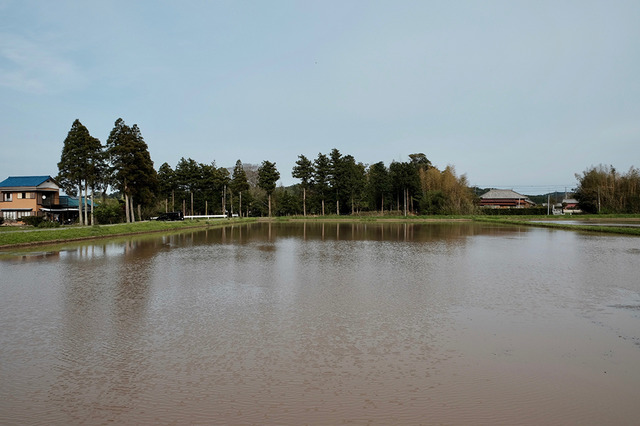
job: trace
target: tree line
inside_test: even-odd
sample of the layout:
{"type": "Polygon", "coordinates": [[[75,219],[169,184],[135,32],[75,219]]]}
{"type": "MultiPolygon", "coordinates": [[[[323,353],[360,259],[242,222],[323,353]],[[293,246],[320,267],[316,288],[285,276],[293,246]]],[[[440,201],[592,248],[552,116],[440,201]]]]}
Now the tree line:
{"type": "MultiPolygon", "coordinates": [[[[341,153],[336,147],[328,153],[319,153],[312,160],[300,153],[290,175],[299,182],[290,187],[275,187],[280,175],[275,163],[265,160],[260,165],[245,164],[239,159],[233,168],[218,167],[215,162],[201,163],[191,158],[181,158],[173,169],[167,162],[155,170],[145,141],[137,125],[129,126],[119,117],[104,146],[76,119],[64,141],[57,179],[67,194],[81,196],[80,224],[94,223],[94,211],[99,222],[133,221],[165,211],[183,211],[185,215],[210,215],[217,214],[247,216],[328,215],[350,215],[367,213],[405,215],[454,214],[472,214],[478,212],[476,195],[464,175],[458,177],[453,165],[440,169],[432,164],[424,153],[409,154],[407,161],[391,161],[388,166],[382,161],[369,165],[357,161],[354,156],[341,153]],[[88,199],[93,203],[95,193],[101,194],[102,200],[95,209],[87,209],[88,199]],[[115,191],[109,201],[106,196],[109,187],[115,191]]],[[[640,172],[633,167],[625,174],[618,173],[614,168],[600,165],[575,176],[579,183],[575,196],[584,212],[640,213],[640,172]]]]}
{"type": "Polygon", "coordinates": [[[76,118],[64,142],[60,161],[58,165],[59,172],[57,179],[65,193],[79,196],[79,221],[81,225],[90,223],[87,216],[91,212],[91,223],[95,223],[94,218],[95,209],[87,207],[90,190],[91,205],[94,205],[94,194],[99,191],[104,195],[109,187],[115,189],[124,199],[123,215],[126,222],[136,222],[134,206],[138,205],[138,218],[142,216],[140,207],[153,203],[158,186],[157,174],[153,166],[147,145],[137,125],[129,126],[122,119],[118,117],[104,147],[97,138],[93,137],[85,126],[76,118]]]}
{"type": "Polygon", "coordinates": [[[575,174],[578,184],[575,197],[584,213],[620,213],[635,214],[640,213],[640,171],[632,166],[626,173],[620,173],[612,166],[599,165],[590,167],[581,174],[575,174]]]}
{"type": "Polygon", "coordinates": [[[158,169],[159,195],[171,209],[181,209],[194,214],[233,213],[243,216],[334,215],[358,214],[365,212],[404,214],[468,214],[474,211],[474,193],[469,189],[465,176],[457,177],[453,167],[449,166],[441,171],[430,162],[424,154],[411,154],[406,162],[392,161],[388,167],[382,161],[369,166],[357,161],[352,155],[343,155],[337,148],[328,153],[320,153],[312,160],[300,154],[290,174],[300,182],[288,188],[275,188],[280,175],[275,163],[265,161],[259,166],[243,164],[239,159],[233,170],[182,158],[173,169],[167,162],[158,169]]]}

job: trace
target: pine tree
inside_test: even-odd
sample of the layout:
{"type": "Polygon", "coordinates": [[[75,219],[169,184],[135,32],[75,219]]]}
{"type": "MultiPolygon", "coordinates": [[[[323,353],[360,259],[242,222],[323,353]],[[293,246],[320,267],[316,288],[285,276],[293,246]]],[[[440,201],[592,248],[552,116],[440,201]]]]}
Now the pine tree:
{"type": "Polygon", "coordinates": [[[276,164],[266,160],[262,162],[262,163],[258,171],[258,185],[266,191],[268,198],[268,213],[271,218],[271,196],[276,187],[276,181],[280,178],[280,174],[276,168],[276,164]]]}
{"type": "Polygon", "coordinates": [[[112,184],[125,195],[126,222],[135,222],[134,205],[134,199],[141,203],[147,203],[152,200],[158,184],[157,175],[146,144],[137,125],[127,126],[120,117],[115,123],[107,141],[107,152],[111,168],[112,184]]]}
{"type": "Polygon", "coordinates": [[[59,172],[57,178],[58,181],[66,192],[73,195],[77,188],[78,202],[79,223],[83,225],[88,223],[87,217],[86,194],[89,185],[93,188],[100,179],[103,161],[101,142],[96,138],[92,137],[86,127],[77,119],[73,123],[71,128],[64,142],[61,159],[58,165],[59,172]],[[85,191],[85,215],[84,220],[82,214],[82,197],[83,187],[85,191]]]}
{"type": "Polygon", "coordinates": [[[306,216],[306,191],[310,184],[313,177],[313,164],[308,158],[303,155],[299,155],[299,159],[297,160],[292,172],[292,177],[296,178],[301,180],[301,185],[303,189],[303,215],[306,216]]]}
{"type": "Polygon", "coordinates": [[[329,188],[329,178],[331,171],[331,165],[329,159],[326,155],[319,153],[317,158],[314,161],[313,183],[314,191],[321,199],[321,207],[322,215],[325,216],[325,198],[329,188]]]}
{"type": "Polygon", "coordinates": [[[230,184],[231,192],[239,195],[238,204],[238,208],[239,216],[242,217],[242,193],[248,191],[250,187],[248,181],[247,176],[242,163],[240,159],[238,159],[234,167],[232,176],[230,184]]]}

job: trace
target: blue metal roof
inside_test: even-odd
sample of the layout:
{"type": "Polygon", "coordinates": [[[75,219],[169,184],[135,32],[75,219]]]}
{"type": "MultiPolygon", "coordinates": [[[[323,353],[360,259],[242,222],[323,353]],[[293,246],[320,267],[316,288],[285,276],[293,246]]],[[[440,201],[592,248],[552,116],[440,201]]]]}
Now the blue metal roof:
{"type": "Polygon", "coordinates": [[[49,179],[52,179],[51,176],[13,176],[9,177],[0,183],[0,187],[36,187],[45,182],[49,179]]]}
{"type": "MultiPolygon", "coordinates": [[[[74,197],[65,195],[61,195],[60,197],[59,195],[60,204],[70,208],[74,207],[77,208],[79,203],[79,201],[78,197],[74,197]]],[[[91,206],[92,205],[91,201],[88,197],[87,200],[87,205],[91,206]]],[[[80,201],[84,204],[84,197],[80,197],[80,201]]]]}

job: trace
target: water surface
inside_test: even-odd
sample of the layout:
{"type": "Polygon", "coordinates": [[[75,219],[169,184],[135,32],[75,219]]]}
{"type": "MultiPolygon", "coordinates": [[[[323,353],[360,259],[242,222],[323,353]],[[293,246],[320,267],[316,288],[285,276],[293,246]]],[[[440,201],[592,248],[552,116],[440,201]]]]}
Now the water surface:
{"type": "Polygon", "coordinates": [[[138,238],[0,255],[0,424],[480,424],[636,424],[640,414],[636,391],[640,386],[640,238],[596,235],[556,230],[476,224],[259,224],[204,231],[138,238]]]}

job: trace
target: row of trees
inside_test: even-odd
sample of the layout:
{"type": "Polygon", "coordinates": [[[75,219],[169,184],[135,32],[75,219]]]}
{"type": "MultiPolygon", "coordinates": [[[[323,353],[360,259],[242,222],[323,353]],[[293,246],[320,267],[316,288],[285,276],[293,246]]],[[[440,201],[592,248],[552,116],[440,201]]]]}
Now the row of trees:
{"type": "MultiPolygon", "coordinates": [[[[280,175],[275,163],[263,161],[261,165],[243,164],[239,159],[233,168],[216,167],[215,162],[207,164],[181,158],[174,169],[164,162],[156,173],[147,146],[137,125],[129,126],[119,117],[104,146],[79,120],[75,120],[64,142],[57,179],[67,194],[83,196],[84,209],[80,206],[80,224],[89,223],[88,211],[93,215],[94,209],[87,209],[88,198],[93,203],[95,192],[106,193],[108,188],[115,189],[122,202],[123,217],[128,223],[136,220],[134,205],[138,207],[138,218],[142,217],[141,207],[151,214],[164,210],[180,210],[193,214],[237,214],[244,216],[351,214],[369,211],[381,214],[391,211],[404,214],[469,214],[475,212],[476,196],[469,186],[465,175],[458,177],[452,165],[440,170],[422,153],[410,154],[408,162],[392,161],[387,168],[383,161],[367,166],[350,155],[343,155],[337,148],[326,154],[320,153],[312,160],[300,154],[290,174],[300,182],[289,188],[275,188],[280,175]]],[[[583,211],[591,213],[640,213],[640,172],[633,167],[624,175],[612,167],[599,165],[576,176],[579,184],[575,195],[583,211]]]]}
{"type": "Polygon", "coordinates": [[[219,214],[260,215],[264,213],[260,200],[266,196],[269,217],[271,214],[271,199],[280,175],[274,162],[265,161],[258,167],[250,164],[244,165],[239,159],[232,170],[216,166],[215,161],[210,164],[200,163],[190,158],[181,158],[174,169],[167,163],[163,163],[158,170],[159,192],[160,199],[164,201],[166,211],[171,205],[171,210],[181,209],[192,214],[219,214]]]}
{"type": "Polygon", "coordinates": [[[313,161],[300,154],[291,175],[300,180],[303,204],[301,213],[325,214],[328,205],[335,205],[335,214],[352,214],[363,211],[377,211],[383,214],[390,210],[423,214],[435,213],[444,214],[462,214],[471,213],[474,208],[474,195],[468,186],[465,176],[457,177],[454,168],[450,166],[441,171],[433,165],[423,153],[410,154],[407,162],[392,161],[388,168],[382,161],[369,166],[357,161],[350,155],[342,155],[336,148],[328,154],[319,153],[313,161]]]}
{"type": "Polygon", "coordinates": [[[300,182],[289,188],[275,188],[280,175],[275,163],[265,161],[259,166],[244,164],[239,159],[233,169],[229,169],[182,158],[173,170],[166,162],[158,169],[159,195],[164,203],[164,209],[183,209],[185,213],[202,214],[236,213],[245,216],[312,214],[316,215],[335,214],[339,215],[360,213],[365,211],[414,213],[435,214],[470,214],[474,208],[474,195],[468,187],[465,176],[457,177],[451,165],[441,171],[432,165],[424,154],[412,154],[407,162],[392,162],[387,168],[382,161],[369,166],[357,161],[352,155],[342,155],[339,150],[334,149],[328,154],[319,153],[313,161],[300,154],[291,173],[300,182]]]}
{"type": "MultiPolygon", "coordinates": [[[[244,216],[311,214],[353,214],[364,211],[434,214],[438,213],[463,214],[473,211],[473,195],[464,176],[458,177],[450,166],[441,171],[434,167],[424,154],[411,154],[407,162],[392,161],[388,168],[382,161],[368,166],[349,155],[343,155],[337,148],[326,154],[320,153],[313,161],[300,154],[291,173],[300,182],[290,188],[275,188],[280,175],[275,163],[263,161],[261,165],[243,164],[239,159],[233,168],[218,167],[215,163],[200,163],[190,158],[181,158],[174,169],[167,163],[162,164],[156,173],[146,143],[137,125],[129,126],[119,117],[103,146],[79,120],[75,120],[64,142],[57,179],[67,194],[80,196],[85,206],[79,206],[80,224],[94,223],[94,209],[87,209],[88,199],[93,205],[95,192],[105,194],[110,187],[122,201],[123,218],[127,223],[137,220],[134,205],[138,207],[138,218],[142,217],[142,207],[148,215],[164,210],[180,210],[193,214],[237,214],[244,216]]],[[[108,219],[114,220],[113,202],[108,219]]]]}
{"type": "Polygon", "coordinates": [[[599,165],[587,169],[581,175],[576,173],[576,178],[579,183],[574,197],[579,201],[580,209],[587,213],[628,213],[633,214],[640,213],[640,171],[632,166],[627,173],[620,173],[612,166],[599,165]]]}
{"type": "Polygon", "coordinates": [[[76,195],[84,202],[79,204],[79,224],[88,224],[87,211],[91,210],[91,223],[94,223],[94,209],[87,209],[88,192],[91,191],[91,204],[93,205],[95,191],[106,193],[108,187],[116,189],[124,197],[125,217],[127,222],[135,221],[134,199],[138,206],[138,216],[141,216],[140,209],[143,204],[149,205],[154,201],[158,186],[158,180],[147,146],[137,125],[129,126],[119,117],[104,146],[88,130],[78,119],[75,120],[64,142],[60,161],[58,165],[59,172],[57,179],[67,194],[76,195]]]}

